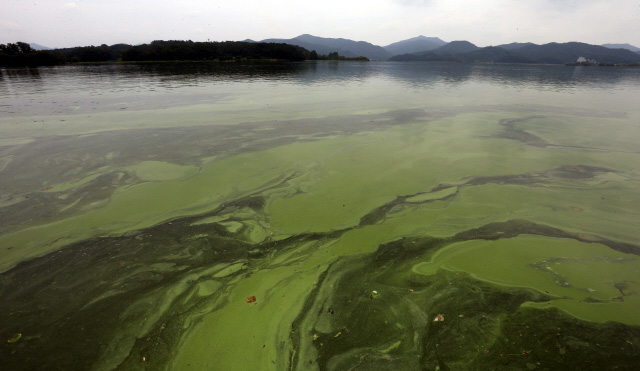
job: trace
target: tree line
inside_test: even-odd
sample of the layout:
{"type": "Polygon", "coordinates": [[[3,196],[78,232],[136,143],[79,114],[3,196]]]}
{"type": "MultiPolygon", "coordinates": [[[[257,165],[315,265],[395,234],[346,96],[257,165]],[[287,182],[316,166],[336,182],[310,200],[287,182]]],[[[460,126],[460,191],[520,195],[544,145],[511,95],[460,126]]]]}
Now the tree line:
{"type": "Polygon", "coordinates": [[[47,66],[71,63],[128,62],[163,61],[222,61],[269,60],[297,61],[310,60],[368,60],[364,57],[354,58],[346,58],[335,52],[324,55],[318,55],[315,50],[310,52],[302,47],[281,43],[241,42],[230,41],[224,42],[200,42],[172,40],[168,41],[157,40],[148,44],[136,45],[121,44],[64,48],[52,50],[33,50],[29,44],[23,42],[0,44],[0,66],[47,66]]]}
{"type": "Polygon", "coordinates": [[[153,41],[152,43],[132,47],[123,53],[122,61],[141,61],[202,60],[218,60],[222,61],[239,60],[270,59],[293,61],[301,61],[307,59],[308,51],[301,47],[287,44],[269,43],[236,42],[232,41],[222,42],[166,41],[153,41]]]}
{"type": "Polygon", "coordinates": [[[61,64],[65,62],[64,56],[59,53],[48,51],[39,51],[32,49],[28,43],[20,42],[15,43],[0,44],[0,66],[7,66],[11,67],[16,66],[48,66],[61,64]]]}
{"type": "Polygon", "coordinates": [[[347,61],[345,60],[352,61],[370,61],[367,57],[362,56],[358,57],[349,57],[341,56],[336,52],[331,52],[327,55],[320,55],[313,49],[309,54],[308,60],[338,60],[347,61]]]}

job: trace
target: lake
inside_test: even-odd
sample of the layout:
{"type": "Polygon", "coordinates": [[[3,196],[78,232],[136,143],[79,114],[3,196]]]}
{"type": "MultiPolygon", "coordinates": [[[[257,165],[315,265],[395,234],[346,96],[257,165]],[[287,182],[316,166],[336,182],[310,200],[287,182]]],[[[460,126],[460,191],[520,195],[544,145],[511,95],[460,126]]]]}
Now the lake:
{"type": "Polygon", "coordinates": [[[0,69],[0,300],[1,370],[140,370],[420,370],[634,369],[640,360],[640,74],[638,68],[371,62],[308,62],[293,64],[180,63],[69,66],[31,69],[0,69]]]}

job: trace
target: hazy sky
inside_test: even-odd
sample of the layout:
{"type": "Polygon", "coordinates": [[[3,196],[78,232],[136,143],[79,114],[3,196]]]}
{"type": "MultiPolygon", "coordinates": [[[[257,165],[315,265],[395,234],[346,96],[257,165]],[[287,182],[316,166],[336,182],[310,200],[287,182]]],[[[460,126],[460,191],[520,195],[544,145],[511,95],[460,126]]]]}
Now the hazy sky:
{"type": "Polygon", "coordinates": [[[215,41],[275,38],[291,38],[304,33],[325,37],[342,37],[355,40],[364,40],[380,46],[420,35],[439,37],[446,41],[467,40],[479,46],[528,41],[537,43],[577,41],[595,44],[610,43],[628,43],[640,47],[640,0],[360,0],[328,0],[316,1],[294,0],[59,0],[0,0],[0,43],[23,41],[54,47],[64,47],[121,43],[136,44],[159,40],[171,40],[215,41]]]}

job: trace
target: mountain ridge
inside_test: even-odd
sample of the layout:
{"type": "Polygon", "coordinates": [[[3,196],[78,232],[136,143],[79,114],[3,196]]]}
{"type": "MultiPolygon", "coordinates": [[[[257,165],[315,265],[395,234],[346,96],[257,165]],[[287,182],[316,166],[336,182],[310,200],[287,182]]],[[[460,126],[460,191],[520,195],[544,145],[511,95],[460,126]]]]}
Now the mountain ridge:
{"type": "Polygon", "coordinates": [[[422,52],[432,50],[447,44],[446,42],[437,37],[428,37],[421,35],[416,37],[399,41],[382,47],[394,55],[412,53],[422,52]]]}
{"type": "Polygon", "coordinates": [[[466,41],[457,41],[433,50],[421,53],[406,54],[393,56],[390,60],[395,61],[446,61],[469,62],[504,63],[564,64],[575,63],[579,57],[582,57],[604,63],[619,64],[629,64],[640,63],[640,54],[627,49],[613,49],[602,46],[576,42],[560,43],[551,43],[540,45],[529,43],[513,43],[502,46],[478,48],[466,41]]]}
{"type": "MultiPolygon", "coordinates": [[[[383,47],[364,41],[356,41],[344,38],[328,38],[320,37],[309,34],[302,34],[290,39],[282,39],[274,38],[262,40],[261,42],[274,43],[285,43],[302,47],[310,51],[314,50],[322,56],[334,52],[346,57],[356,57],[363,56],[373,60],[449,61],[477,62],[516,63],[549,63],[553,64],[574,63],[579,56],[605,63],[624,64],[640,63],[640,48],[627,44],[610,44],[596,45],[578,42],[558,43],[554,42],[540,45],[529,42],[516,42],[486,47],[479,47],[466,40],[458,40],[450,42],[446,42],[437,37],[429,37],[422,35],[392,43],[383,47]]],[[[34,43],[29,43],[34,50],[51,50],[53,49],[34,43]]],[[[258,42],[247,38],[244,42],[258,42]]]]}
{"type": "Polygon", "coordinates": [[[635,52],[640,52],[640,48],[634,46],[627,43],[623,43],[625,44],[602,44],[601,46],[612,49],[626,49],[635,52]]]}
{"type": "Polygon", "coordinates": [[[37,50],[52,50],[55,48],[52,48],[35,43],[29,43],[32,49],[37,50]]]}
{"type": "Polygon", "coordinates": [[[448,61],[511,63],[545,63],[556,64],[575,63],[578,57],[597,60],[606,63],[624,64],[640,62],[640,48],[627,44],[614,44],[596,45],[576,42],[562,43],[554,42],[540,45],[529,42],[516,42],[486,47],[479,47],[466,40],[458,40],[450,42],[446,42],[437,37],[428,37],[423,35],[399,41],[382,47],[363,41],[358,41],[342,38],[324,38],[307,34],[303,34],[291,39],[267,39],[261,41],[268,42],[290,43],[325,55],[331,52],[335,52],[348,57],[364,56],[374,60],[448,61]]]}
{"type": "Polygon", "coordinates": [[[327,55],[332,52],[336,52],[346,57],[356,57],[363,56],[370,59],[381,60],[388,60],[393,54],[381,47],[365,41],[357,41],[341,38],[327,38],[319,37],[308,34],[303,34],[290,39],[268,39],[262,40],[262,42],[273,43],[285,43],[300,46],[310,51],[315,50],[318,54],[327,55]]]}

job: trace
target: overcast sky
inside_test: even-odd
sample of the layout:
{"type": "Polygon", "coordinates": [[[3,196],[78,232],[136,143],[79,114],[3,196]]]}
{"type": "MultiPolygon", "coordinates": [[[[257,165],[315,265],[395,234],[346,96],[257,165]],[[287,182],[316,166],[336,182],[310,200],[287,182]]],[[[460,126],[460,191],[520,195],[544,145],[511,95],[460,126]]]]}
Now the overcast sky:
{"type": "Polygon", "coordinates": [[[59,0],[0,0],[0,43],[23,41],[54,47],[65,47],[121,43],[136,44],[159,40],[171,40],[215,41],[275,38],[290,38],[306,33],[323,37],[339,37],[370,42],[381,46],[420,35],[439,37],[445,41],[467,40],[479,46],[495,45],[513,42],[532,42],[537,43],[579,41],[593,44],[614,43],[628,43],[640,47],[640,0],[391,0],[328,0],[316,1],[294,0],[59,0]]]}

